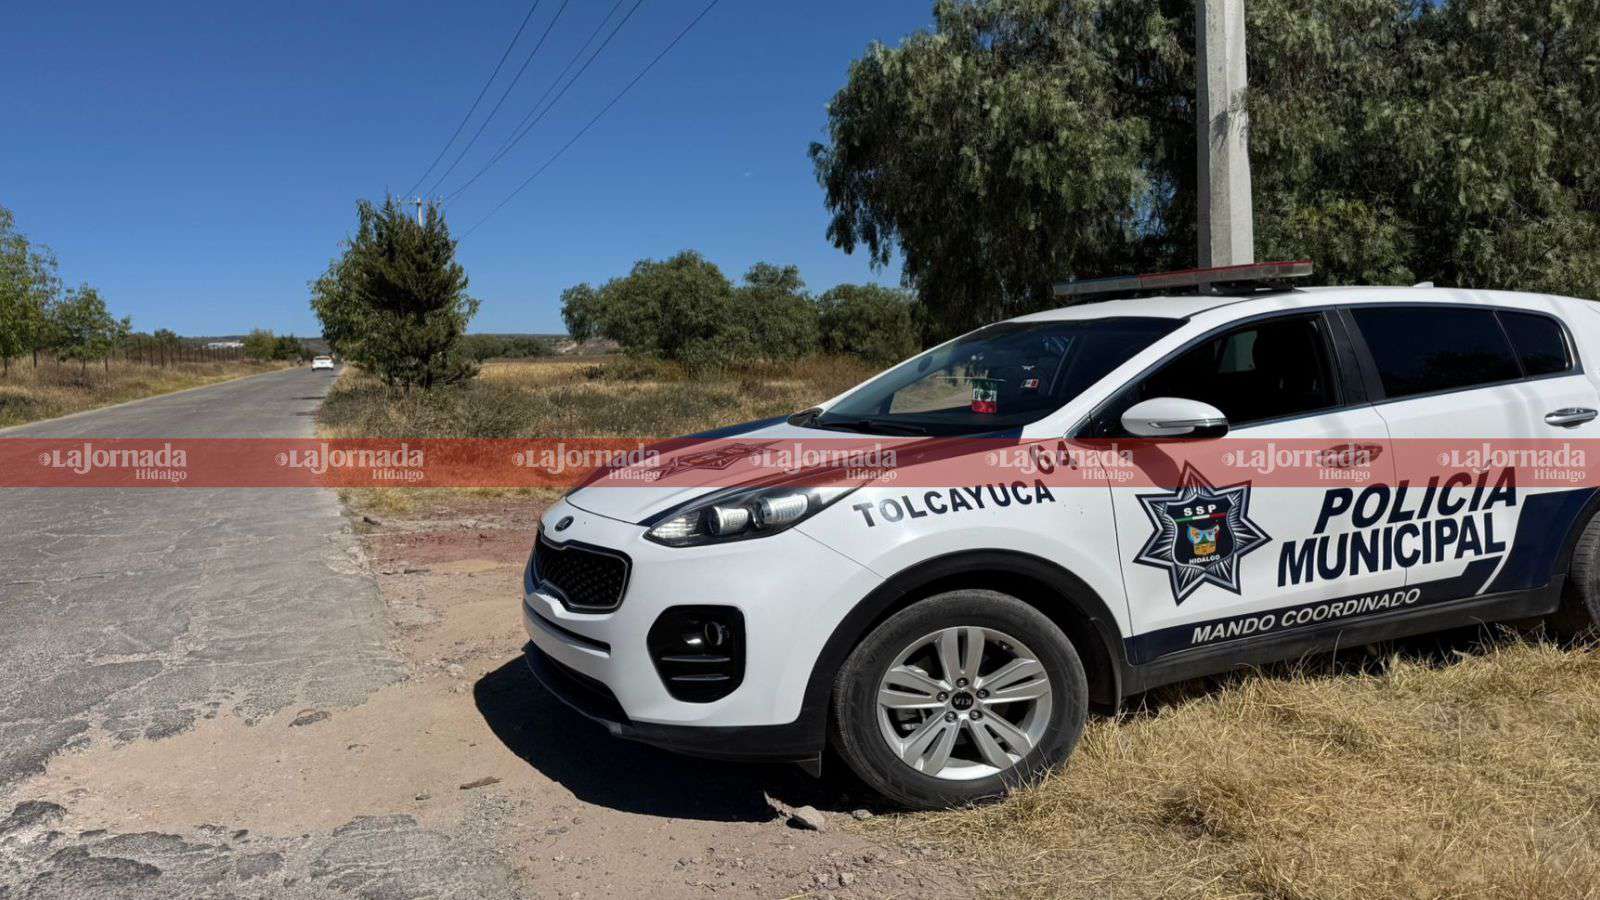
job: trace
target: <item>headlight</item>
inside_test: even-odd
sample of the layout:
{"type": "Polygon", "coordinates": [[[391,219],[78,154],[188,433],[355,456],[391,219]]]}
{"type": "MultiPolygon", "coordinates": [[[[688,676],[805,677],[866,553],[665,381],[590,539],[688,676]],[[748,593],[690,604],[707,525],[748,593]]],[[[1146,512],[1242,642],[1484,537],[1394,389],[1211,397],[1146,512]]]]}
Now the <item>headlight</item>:
{"type": "Polygon", "coordinates": [[[655,542],[672,547],[685,547],[762,537],[780,532],[810,517],[853,491],[854,487],[798,487],[768,486],[764,487],[734,489],[702,497],[646,521],[651,526],[645,537],[655,542]]]}

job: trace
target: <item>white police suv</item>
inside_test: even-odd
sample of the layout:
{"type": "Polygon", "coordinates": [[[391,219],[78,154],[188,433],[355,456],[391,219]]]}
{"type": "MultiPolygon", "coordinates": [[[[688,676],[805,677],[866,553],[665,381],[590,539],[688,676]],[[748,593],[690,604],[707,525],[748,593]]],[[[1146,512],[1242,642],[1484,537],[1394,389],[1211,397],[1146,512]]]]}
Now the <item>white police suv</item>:
{"type": "Polygon", "coordinates": [[[1424,287],[1288,289],[1281,278],[1309,271],[1309,263],[1273,264],[1058,287],[1073,298],[1102,289],[1200,287],[1194,294],[1082,303],[985,327],[918,355],[811,411],[696,436],[704,451],[677,455],[709,471],[766,447],[831,439],[882,440],[902,449],[957,447],[960,451],[830,482],[710,478],[685,486],[584,486],[547,510],[525,575],[527,662],[548,689],[619,736],[709,757],[790,759],[815,768],[830,747],[872,788],[908,807],[941,806],[988,798],[1068,757],[1091,709],[1114,710],[1123,698],[1169,682],[1342,646],[1475,623],[1549,616],[1573,630],[1600,619],[1600,538],[1594,482],[1581,467],[1600,401],[1600,307],[1559,296],[1424,287]]]}

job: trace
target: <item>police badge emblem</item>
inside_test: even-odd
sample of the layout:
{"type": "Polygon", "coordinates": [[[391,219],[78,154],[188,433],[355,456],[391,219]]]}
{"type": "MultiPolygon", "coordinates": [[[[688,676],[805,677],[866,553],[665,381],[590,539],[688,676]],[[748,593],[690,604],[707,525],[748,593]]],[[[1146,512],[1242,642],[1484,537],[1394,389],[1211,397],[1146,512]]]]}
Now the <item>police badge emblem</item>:
{"type": "Polygon", "coordinates": [[[1250,482],[1215,489],[1193,466],[1185,465],[1176,493],[1141,495],[1137,498],[1155,530],[1136,557],[1136,563],[1166,570],[1175,602],[1180,604],[1202,585],[1209,583],[1235,594],[1239,594],[1239,559],[1269,541],[1270,537],[1248,518],[1250,482]]]}

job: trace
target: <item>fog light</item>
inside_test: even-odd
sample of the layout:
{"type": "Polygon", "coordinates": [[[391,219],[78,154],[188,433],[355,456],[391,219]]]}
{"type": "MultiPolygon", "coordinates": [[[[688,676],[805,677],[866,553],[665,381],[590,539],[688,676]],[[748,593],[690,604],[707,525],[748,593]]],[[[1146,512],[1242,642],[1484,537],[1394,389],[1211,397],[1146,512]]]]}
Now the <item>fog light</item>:
{"type": "Polygon", "coordinates": [[[725,606],[679,606],[662,612],[647,634],[647,650],[664,685],[671,696],[684,702],[710,702],[728,695],[742,683],[745,655],[743,617],[738,609],[725,606]]]}

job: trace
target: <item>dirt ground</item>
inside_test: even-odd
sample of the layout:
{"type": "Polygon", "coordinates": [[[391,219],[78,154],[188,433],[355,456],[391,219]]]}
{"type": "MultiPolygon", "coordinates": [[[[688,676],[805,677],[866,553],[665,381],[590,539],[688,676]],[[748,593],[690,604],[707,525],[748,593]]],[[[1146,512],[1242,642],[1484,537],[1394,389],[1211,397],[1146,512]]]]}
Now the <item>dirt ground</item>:
{"type": "Polygon", "coordinates": [[[817,782],[791,766],[747,766],[695,760],[614,739],[543,692],[521,662],[520,579],[540,505],[531,501],[469,500],[413,513],[411,520],[353,516],[368,567],[375,573],[408,675],[352,708],[292,709],[254,721],[225,712],[162,740],[89,740],[82,751],[60,755],[27,788],[35,796],[72,796],[73,827],[182,834],[208,822],[225,822],[259,836],[292,836],[338,828],[363,817],[409,816],[423,829],[472,834],[517,875],[520,894],[545,897],[606,897],[627,891],[662,897],[735,896],[946,897],[974,891],[958,860],[878,834],[868,836],[854,821],[870,804],[834,782],[817,782]],[[822,833],[792,827],[784,810],[802,804],[825,810],[829,827],[822,833]]]}

